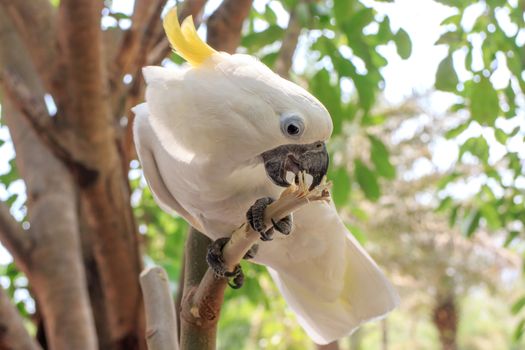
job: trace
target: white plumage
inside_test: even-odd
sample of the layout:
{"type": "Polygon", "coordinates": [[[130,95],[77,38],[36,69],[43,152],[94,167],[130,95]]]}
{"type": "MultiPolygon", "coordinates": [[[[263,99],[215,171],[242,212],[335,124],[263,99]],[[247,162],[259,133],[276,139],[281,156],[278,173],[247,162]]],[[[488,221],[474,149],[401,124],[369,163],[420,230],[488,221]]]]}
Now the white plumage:
{"type": "MultiPolygon", "coordinates": [[[[135,141],[146,179],[159,205],[165,210],[178,213],[192,225],[213,239],[227,236],[245,220],[246,211],[259,198],[270,196],[277,198],[283,189],[273,184],[267,176],[260,154],[283,144],[296,143],[306,144],[327,139],[333,131],[330,116],[322,104],[302,88],[279,77],[261,63],[248,56],[216,53],[199,68],[177,70],[158,67],[146,67],[143,72],[147,83],[146,102],[135,107],[135,141]],[[280,131],[279,114],[292,112],[301,116],[306,124],[304,135],[292,141],[280,131]]],[[[294,227],[290,237],[275,233],[273,241],[259,243],[259,251],[254,261],[266,265],[287,303],[297,315],[300,323],[314,341],[321,344],[330,342],[349,334],[363,322],[383,316],[398,304],[398,295],[377,266],[348,231],[333,206],[325,203],[311,203],[294,214],[293,223],[294,227]]]]}

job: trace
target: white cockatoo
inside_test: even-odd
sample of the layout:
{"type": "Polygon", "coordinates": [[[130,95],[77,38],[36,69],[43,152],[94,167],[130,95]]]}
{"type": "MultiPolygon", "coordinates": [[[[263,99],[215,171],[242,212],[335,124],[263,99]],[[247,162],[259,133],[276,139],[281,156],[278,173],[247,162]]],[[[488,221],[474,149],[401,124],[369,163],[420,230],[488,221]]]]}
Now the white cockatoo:
{"type": "Polygon", "coordinates": [[[186,18],[180,26],[175,9],[165,16],[164,26],[173,50],[189,63],[189,67],[175,69],[153,66],[142,69],[146,82],[146,101],[132,109],[136,115],[134,127],[135,142],[146,180],[159,206],[169,212],[176,212],[190,224],[214,240],[228,236],[248,218],[253,228],[261,234],[261,241],[253,261],[266,266],[291,309],[296,313],[299,323],[316,343],[325,344],[349,334],[364,322],[383,316],[398,304],[397,293],[375,263],[346,228],[333,205],[321,202],[311,202],[289,217],[274,223],[273,227],[264,227],[261,216],[265,208],[301,171],[309,174],[312,188],[320,183],[328,168],[328,156],[324,142],[330,137],[332,130],[331,117],[323,105],[304,89],[278,76],[258,60],[248,55],[217,52],[199,38],[191,18],[186,18]],[[290,235],[272,234],[274,230],[290,235]]]}

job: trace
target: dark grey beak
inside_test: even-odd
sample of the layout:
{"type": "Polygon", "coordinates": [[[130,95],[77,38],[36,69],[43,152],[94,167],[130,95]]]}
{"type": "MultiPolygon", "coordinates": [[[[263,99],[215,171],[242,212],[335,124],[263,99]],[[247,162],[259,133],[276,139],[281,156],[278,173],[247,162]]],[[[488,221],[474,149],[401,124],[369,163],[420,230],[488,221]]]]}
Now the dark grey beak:
{"type": "Polygon", "coordinates": [[[286,180],[286,174],[289,170],[294,174],[297,182],[297,176],[302,170],[313,177],[313,181],[310,187],[311,190],[320,184],[328,169],[329,163],[329,157],[324,142],[319,141],[311,144],[291,144],[283,145],[263,153],[262,156],[267,174],[277,186],[287,187],[291,184],[286,180]]]}

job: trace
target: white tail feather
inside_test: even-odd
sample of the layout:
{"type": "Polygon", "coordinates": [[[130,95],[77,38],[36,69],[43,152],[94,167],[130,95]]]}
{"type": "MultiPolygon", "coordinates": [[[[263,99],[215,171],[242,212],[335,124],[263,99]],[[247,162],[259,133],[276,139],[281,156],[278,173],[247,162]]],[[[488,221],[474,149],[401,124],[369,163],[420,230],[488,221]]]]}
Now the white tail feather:
{"type": "MultiPolygon", "coordinates": [[[[399,304],[399,298],[396,291],[375,263],[346,228],[339,218],[335,218],[335,207],[324,205],[315,207],[315,217],[318,221],[317,225],[303,225],[292,233],[297,236],[309,236],[313,234],[331,240],[330,236],[341,236],[345,239],[334,245],[329,245],[321,255],[308,259],[277,266],[268,269],[288,304],[297,315],[299,323],[317,344],[326,344],[350,334],[361,324],[384,316],[399,304]],[[327,224],[332,231],[313,231],[320,227],[326,229],[327,224]],[[334,267],[334,259],[339,267],[334,267]],[[336,292],[334,294],[334,286],[338,286],[336,292]]],[[[296,212],[294,219],[296,222],[312,215],[312,209],[305,211],[296,212]]]]}

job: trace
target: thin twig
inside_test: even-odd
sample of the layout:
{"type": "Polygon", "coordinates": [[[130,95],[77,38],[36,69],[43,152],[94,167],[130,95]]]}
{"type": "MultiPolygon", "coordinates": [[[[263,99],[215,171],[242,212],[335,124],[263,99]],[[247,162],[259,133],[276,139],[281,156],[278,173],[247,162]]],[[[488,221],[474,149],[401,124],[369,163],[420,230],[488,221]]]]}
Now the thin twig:
{"type": "Polygon", "coordinates": [[[146,315],[146,322],[147,326],[146,335],[146,339],[149,350],[172,350],[179,349],[177,337],[177,327],[174,304],[169,287],[169,282],[167,274],[164,269],[157,267],[152,267],[143,271],[140,276],[140,282],[143,293],[146,315]]]}
{"type": "Polygon", "coordinates": [[[291,11],[287,29],[284,36],[282,42],[274,67],[275,72],[281,76],[287,79],[290,77],[289,72],[292,65],[292,60],[297,47],[298,41],[301,31],[301,26],[300,21],[297,14],[296,7],[291,11]]]}

